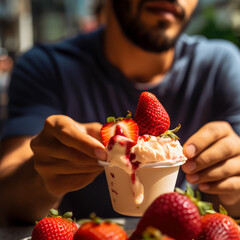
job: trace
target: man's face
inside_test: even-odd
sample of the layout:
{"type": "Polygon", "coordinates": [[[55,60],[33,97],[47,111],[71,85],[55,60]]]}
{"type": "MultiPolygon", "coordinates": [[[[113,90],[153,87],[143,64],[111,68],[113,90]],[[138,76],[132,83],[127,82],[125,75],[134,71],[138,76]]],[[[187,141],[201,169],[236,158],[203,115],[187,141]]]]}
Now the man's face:
{"type": "Polygon", "coordinates": [[[179,36],[182,32],[189,21],[196,7],[198,0],[112,0],[113,9],[117,19],[124,34],[129,40],[142,49],[148,51],[159,53],[168,50],[174,46],[179,36]]]}

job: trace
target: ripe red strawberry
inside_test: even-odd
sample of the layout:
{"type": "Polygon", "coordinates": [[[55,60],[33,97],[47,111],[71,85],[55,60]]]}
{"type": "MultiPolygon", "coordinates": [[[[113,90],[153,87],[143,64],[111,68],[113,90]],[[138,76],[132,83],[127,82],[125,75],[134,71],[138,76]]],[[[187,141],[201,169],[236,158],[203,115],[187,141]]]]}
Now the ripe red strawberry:
{"type": "Polygon", "coordinates": [[[117,224],[112,222],[100,221],[100,218],[96,218],[91,221],[86,222],[82,224],[75,234],[73,239],[76,240],[128,240],[128,237],[126,233],[123,229],[122,227],[117,224]]]}
{"type": "Polygon", "coordinates": [[[106,147],[109,142],[110,139],[115,135],[121,135],[126,136],[126,137],[131,139],[132,141],[136,143],[138,139],[138,127],[136,123],[132,120],[130,119],[126,119],[120,118],[119,120],[114,118],[113,121],[104,124],[100,131],[103,143],[106,147]]]}
{"type": "Polygon", "coordinates": [[[148,135],[158,136],[162,134],[169,129],[170,123],[169,115],[154,94],[148,92],[144,92],[140,95],[137,108],[134,120],[138,125],[139,129],[139,135],[150,134],[148,135]]]}
{"type": "Polygon", "coordinates": [[[44,218],[36,224],[33,230],[32,235],[32,240],[72,240],[75,232],[77,231],[77,225],[71,220],[72,214],[73,213],[68,212],[63,215],[63,217],[58,216],[58,214],[57,210],[51,209],[50,212],[49,216],[44,218]]]}
{"type": "Polygon", "coordinates": [[[146,227],[151,226],[160,230],[162,233],[179,240],[191,240],[197,236],[201,230],[202,225],[201,218],[199,211],[197,207],[191,199],[187,196],[176,192],[172,192],[161,195],[154,201],[146,211],[140,221],[138,225],[136,230],[130,238],[130,240],[139,240],[139,237],[146,227]]]}
{"type": "Polygon", "coordinates": [[[235,221],[230,217],[222,213],[215,213],[211,214],[206,214],[206,215],[202,217],[202,221],[203,225],[202,230],[200,234],[196,239],[197,240],[240,240],[240,233],[239,228],[235,221]]]}

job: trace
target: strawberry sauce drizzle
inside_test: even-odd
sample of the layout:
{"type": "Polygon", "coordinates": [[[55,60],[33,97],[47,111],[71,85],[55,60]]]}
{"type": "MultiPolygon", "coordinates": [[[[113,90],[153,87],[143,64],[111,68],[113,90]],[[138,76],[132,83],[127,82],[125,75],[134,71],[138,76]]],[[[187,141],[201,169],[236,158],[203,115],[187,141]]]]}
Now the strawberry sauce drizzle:
{"type": "MultiPolygon", "coordinates": [[[[136,158],[136,154],[130,152],[132,147],[136,145],[136,142],[130,141],[118,141],[119,144],[124,147],[124,146],[126,147],[125,156],[129,161],[128,161],[132,166],[133,173],[131,175],[131,180],[132,184],[134,184],[136,180],[136,173],[135,173],[138,168],[140,164],[140,162],[136,161],[135,163],[134,161],[136,158]]],[[[126,136],[120,126],[121,125],[117,125],[115,130],[115,134],[110,140],[107,147],[109,151],[112,150],[112,149],[114,145],[117,141],[117,137],[118,135],[126,137],[126,136]]],[[[150,140],[146,137],[142,136],[142,138],[146,141],[150,140]]],[[[115,177],[113,176],[112,176],[113,178],[115,177]]],[[[114,192],[113,189],[112,191],[114,192]]]]}
{"type": "Polygon", "coordinates": [[[115,135],[120,135],[126,137],[126,136],[123,131],[121,127],[118,125],[117,124],[115,131],[115,135]]]}
{"type": "Polygon", "coordinates": [[[139,139],[143,139],[146,143],[147,142],[151,139],[151,136],[149,135],[142,135],[144,136],[140,136],[139,139]]]}
{"type": "Polygon", "coordinates": [[[114,194],[118,195],[118,192],[116,190],[112,189],[111,190],[114,194]]]}
{"type": "Polygon", "coordinates": [[[136,175],[134,171],[131,175],[131,180],[133,184],[134,184],[136,180],[136,175]]]}
{"type": "Polygon", "coordinates": [[[111,177],[114,178],[115,178],[115,175],[112,173],[110,173],[111,177]]]}

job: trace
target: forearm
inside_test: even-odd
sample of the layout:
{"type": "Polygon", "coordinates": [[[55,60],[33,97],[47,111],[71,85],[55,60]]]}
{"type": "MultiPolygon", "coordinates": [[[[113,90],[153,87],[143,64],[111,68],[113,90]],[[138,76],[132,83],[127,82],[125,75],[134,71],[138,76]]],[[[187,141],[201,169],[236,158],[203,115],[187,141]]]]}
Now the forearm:
{"type": "Polygon", "coordinates": [[[33,222],[40,219],[47,214],[48,210],[52,207],[56,207],[59,201],[57,197],[50,195],[46,189],[44,184],[40,176],[38,175],[33,166],[33,161],[34,160],[30,159],[20,166],[7,166],[9,168],[1,169],[0,174],[0,186],[1,190],[0,207],[1,214],[0,220],[3,224],[3,222],[8,223],[15,221],[20,221],[33,222]]]}

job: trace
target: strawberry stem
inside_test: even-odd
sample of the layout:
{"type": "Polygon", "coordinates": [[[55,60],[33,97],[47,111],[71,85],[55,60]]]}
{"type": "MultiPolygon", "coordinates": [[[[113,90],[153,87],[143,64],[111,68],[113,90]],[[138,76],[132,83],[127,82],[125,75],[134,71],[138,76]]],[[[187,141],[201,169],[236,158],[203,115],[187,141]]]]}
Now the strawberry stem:
{"type": "Polygon", "coordinates": [[[110,122],[116,122],[121,121],[125,119],[132,119],[132,114],[129,110],[127,111],[128,113],[126,117],[120,117],[116,118],[112,116],[108,117],[107,120],[108,124],[110,122]]]}
{"type": "Polygon", "coordinates": [[[168,130],[164,132],[164,133],[159,136],[165,138],[169,138],[169,137],[175,140],[177,140],[175,139],[179,140],[179,137],[174,133],[177,133],[181,127],[181,126],[179,123],[178,126],[172,130],[168,130]]]}
{"type": "Polygon", "coordinates": [[[128,113],[126,117],[126,119],[132,119],[132,114],[129,110],[127,111],[128,113]]]}

